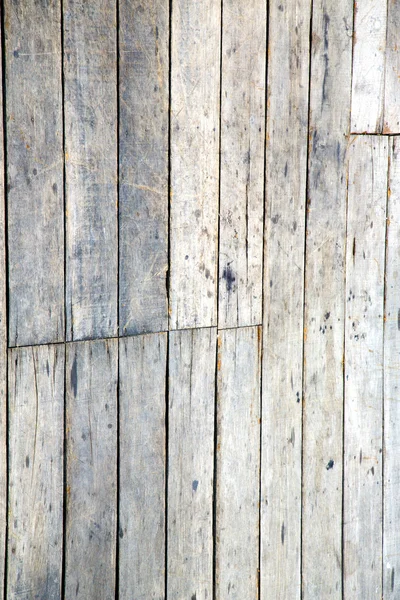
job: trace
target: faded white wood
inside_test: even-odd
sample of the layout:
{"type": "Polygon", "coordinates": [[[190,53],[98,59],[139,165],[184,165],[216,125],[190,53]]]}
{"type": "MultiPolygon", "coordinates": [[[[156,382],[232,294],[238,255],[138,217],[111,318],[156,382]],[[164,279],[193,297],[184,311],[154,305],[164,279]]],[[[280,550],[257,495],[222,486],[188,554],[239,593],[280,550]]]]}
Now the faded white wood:
{"type": "Polygon", "coordinates": [[[65,598],[115,600],[116,554],[117,474],[117,371],[118,349],[116,340],[102,340],[68,345],[66,360],[66,415],[67,449],[65,575],[65,598]]]}
{"type": "Polygon", "coordinates": [[[396,0],[387,1],[387,24],[385,56],[385,88],[383,133],[400,133],[400,46],[399,41],[400,19],[400,3],[396,0]]]}
{"type": "Polygon", "coordinates": [[[216,599],[230,598],[240,600],[253,600],[258,597],[259,537],[260,462],[260,414],[261,350],[262,332],[261,327],[227,329],[219,333],[218,345],[217,446],[216,511],[216,599]]]}
{"type": "Polygon", "coordinates": [[[176,0],[173,4],[171,20],[171,166],[170,213],[170,329],[211,326],[216,324],[217,312],[217,245],[219,177],[219,122],[221,6],[220,0],[205,0],[201,3],[176,0]]]}
{"type": "Polygon", "coordinates": [[[119,3],[119,106],[119,155],[120,169],[119,220],[120,268],[119,295],[120,335],[168,330],[167,274],[168,266],[168,123],[169,101],[169,0],[152,0],[143,4],[141,0],[124,0],[119,3]]]}
{"type": "Polygon", "coordinates": [[[306,255],[304,342],[302,498],[302,590],[303,600],[314,600],[318,598],[342,600],[342,477],[344,312],[347,173],[347,161],[346,157],[350,119],[353,0],[319,0],[313,3],[310,91],[309,159],[306,255]]]}
{"type": "Polygon", "coordinates": [[[5,11],[7,156],[7,173],[9,296],[9,344],[13,346],[60,341],[64,340],[64,240],[63,217],[63,147],[60,4],[59,0],[35,3],[6,0],[4,6],[5,11]]]}
{"type": "Polygon", "coordinates": [[[266,195],[263,339],[263,396],[261,490],[261,540],[260,593],[262,599],[281,600],[300,598],[301,490],[301,422],[302,408],[304,247],[306,190],[309,56],[309,36],[311,5],[309,0],[299,0],[285,5],[278,0],[269,3],[269,41],[266,167],[266,195]]]}
{"type": "Polygon", "coordinates": [[[349,169],[346,270],[345,383],[344,444],[344,513],[343,517],[344,555],[344,594],[346,598],[364,598],[380,600],[382,596],[382,442],[383,376],[383,324],[386,214],[388,155],[388,139],[382,137],[360,136],[352,139],[349,151],[349,169]]]}
{"type": "Polygon", "coordinates": [[[117,222],[117,105],[116,36],[116,1],[94,0],[89,3],[82,0],[65,0],[63,7],[64,29],[65,156],[66,190],[66,300],[67,340],[86,339],[115,336],[117,332],[117,281],[118,267],[117,222]]]}
{"type": "Polygon", "coordinates": [[[215,380],[216,352],[216,329],[204,329],[170,332],[169,355],[168,479],[167,509],[168,513],[167,534],[167,596],[169,600],[186,598],[200,600],[212,599],[213,575],[213,502],[214,448],[215,380]]]}
{"type": "Polygon", "coordinates": [[[386,600],[394,600],[400,596],[400,556],[398,550],[400,540],[398,524],[400,520],[400,461],[400,415],[399,392],[400,344],[400,307],[398,289],[398,280],[400,269],[400,147],[397,137],[389,141],[389,175],[388,188],[390,192],[388,197],[387,226],[386,281],[384,333],[384,438],[383,446],[384,450],[383,533],[383,595],[386,600]]]}
{"type": "Polygon", "coordinates": [[[63,345],[42,346],[10,350],[9,358],[9,495],[8,528],[7,597],[28,600],[34,598],[61,599],[62,560],[63,542],[63,472],[64,432],[64,372],[65,350],[63,345]]]}
{"type": "Polygon", "coordinates": [[[262,0],[253,0],[243,3],[232,0],[223,2],[222,37],[221,120],[220,222],[219,237],[219,301],[218,324],[220,328],[261,324],[262,315],[263,202],[264,182],[266,42],[266,3],[262,0]]]}
{"type": "Polygon", "coordinates": [[[119,342],[119,418],[120,422],[119,437],[120,455],[119,538],[119,599],[124,600],[159,600],[164,597],[165,579],[165,515],[166,431],[165,427],[167,334],[162,333],[128,338],[119,342]]]}
{"type": "Polygon", "coordinates": [[[352,87],[351,122],[351,131],[358,132],[382,133],[383,124],[384,93],[385,79],[385,63],[387,16],[387,0],[360,0],[354,3],[354,17],[352,87]]]}

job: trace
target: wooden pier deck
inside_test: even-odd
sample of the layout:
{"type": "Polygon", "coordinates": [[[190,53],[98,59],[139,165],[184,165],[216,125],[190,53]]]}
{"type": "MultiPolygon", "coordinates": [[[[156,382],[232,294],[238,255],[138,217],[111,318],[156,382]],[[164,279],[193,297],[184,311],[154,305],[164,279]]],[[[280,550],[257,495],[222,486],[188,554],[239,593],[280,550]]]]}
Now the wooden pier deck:
{"type": "Polygon", "coordinates": [[[400,0],[141,0],[5,0],[1,3],[0,178],[0,600],[400,600],[400,63],[400,0]]]}

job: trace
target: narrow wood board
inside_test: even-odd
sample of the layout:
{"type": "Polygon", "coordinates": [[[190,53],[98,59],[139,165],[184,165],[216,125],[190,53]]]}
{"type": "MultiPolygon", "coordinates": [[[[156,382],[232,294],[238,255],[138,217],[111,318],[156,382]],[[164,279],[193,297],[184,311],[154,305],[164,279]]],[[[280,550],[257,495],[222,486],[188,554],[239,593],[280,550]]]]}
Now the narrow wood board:
{"type": "Polygon", "coordinates": [[[222,39],[221,104],[221,142],[219,264],[219,301],[218,324],[220,328],[261,324],[262,314],[263,195],[264,187],[266,37],[266,3],[261,0],[254,0],[241,4],[234,0],[227,0],[223,5],[222,39]]]}
{"type": "Polygon", "coordinates": [[[94,0],[89,3],[82,0],[64,0],[64,58],[66,193],[66,302],[67,340],[91,339],[117,335],[117,279],[118,273],[117,188],[117,116],[116,1],[94,0]]]}
{"type": "Polygon", "coordinates": [[[386,37],[387,21],[387,0],[363,0],[354,3],[354,17],[352,87],[351,127],[352,132],[382,133],[383,123],[385,72],[386,37]]]}
{"type": "Polygon", "coordinates": [[[171,19],[171,170],[170,209],[170,329],[216,326],[217,312],[217,258],[219,171],[220,42],[221,30],[221,2],[217,0],[206,0],[200,3],[177,0],[173,3],[171,19]]]}
{"type": "Polygon", "coordinates": [[[64,432],[64,380],[65,350],[63,345],[42,346],[10,350],[9,356],[9,507],[7,581],[7,597],[28,600],[34,598],[45,598],[51,600],[61,600],[63,536],[63,474],[64,432]]]}
{"type": "Polygon", "coordinates": [[[259,535],[260,455],[260,400],[261,378],[261,348],[262,332],[261,327],[227,329],[219,334],[218,349],[217,440],[216,517],[216,597],[249,600],[258,599],[259,535]]]}
{"type": "Polygon", "coordinates": [[[29,3],[6,0],[4,6],[5,13],[7,156],[8,241],[9,291],[9,345],[14,346],[62,341],[64,337],[64,273],[63,140],[62,106],[60,1],[29,3]]]}
{"type": "Polygon", "coordinates": [[[127,335],[168,329],[167,275],[168,265],[168,141],[169,81],[169,0],[152,0],[144,5],[141,0],[122,0],[119,4],[119,95],[119,152],[120,174],[119,201],[119,225],[120,263],[119,302],[120,334],[127,335]]]}
{"type": "Polygon", "coordinates": [[[268,109],[267,118],[266,165],[266,201],[264,273],[263,363],[261,502],[261,539],[260,594],[263,599],[279,600],[300,599],[302,406],[304,249],[306,197],[309,49],[311,4],[309,0],[298,0],[285,6],[278,0],[269,4],[268,109]]]}
{"type": "Polygon", "coordinates": [[[304,345],[303,419],[302,570],[302,596],[304,600],[319,598],[342,600],[342,527],[343,381],[345,262],[347,177],[347,149],[350,120],[352,33],[353,0],[319,0],[313,4],[310,86],[309,162],[306,251],[304,345]]]}
{"type": "Polygon", "coordinates": [[[118,350],[116,339],[89,342],[67,345],[66,370],[67,484],[65,572],[65,598],[115,600],[116,559],[117,472],[117,372],[118,350]]]}
{"type": "Polygon", "coordinates": [[[398,35],[400,28],[400,4],[396,1],[387,1],[387,26],[385,56],[385,88],[383,133],[400,133],[400,47],[398,35]]]}
{"type": "Polygon", "coordinates": [[[167,540],[167,585],[166,594],[169,600],[185,598],[200,600],[211,600],[213,584],[213,507],[215,380],[216,350],[216,329],[203,329],[171,332],[169,348],[168,482],[167,511],[168,515],[167,540]]]}
{"type": "Polygon", "coordinates": [[[159,600],[164,597],[165,579],[165,514],[166,440],[165,418],[166,414],[166,382],[167,334],[162,333],[123,339],[119,344],[119,378],[120,434],[119,440],[120,452],[119,540],[119,599],[124,600],[159,600]]]}

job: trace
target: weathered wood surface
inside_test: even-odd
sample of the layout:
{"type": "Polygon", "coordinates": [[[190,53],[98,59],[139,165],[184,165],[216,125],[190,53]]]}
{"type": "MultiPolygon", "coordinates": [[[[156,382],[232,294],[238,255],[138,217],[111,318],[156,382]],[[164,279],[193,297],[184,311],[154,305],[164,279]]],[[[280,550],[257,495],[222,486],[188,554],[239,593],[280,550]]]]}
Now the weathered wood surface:
{"type": "Polygon", "coordinates": [[[115,336],[117,332],[117,278],[118,274],[117,215],[117,119],[116,1],[94,0],[89,3],[82,0],[64,0],[64,53],[66,211],[66,302],[67,340],[76,340],[115,336]]]}
{"type": "Polygon", "coordinates": [[[63,536],[63,492],[64,414],[64,376],[65,350],[63,345],[50,345],[34,348],[13,349],[9,355],[9,476],[7,597],[28,600],[34,598],[61,599],[63,536]]]}
{"type": "Polygon", "coordinates": [[[120,448],[119,461],[120,494],[119,501],[119,598],[129,600],[159,600],[164,597],[165,571],[165,521],[166,431],[165,427],[166,407],[165,395],[166,385],[167,334],[162,333],[128,338],[119,342],[119,444],[120,448]]]}
{"type": "Polygon", "coordinates": [[[169,348],[168,479],[167,514],[167,585],[166,594],[169,599],[193,598],[204,600],[212,598],[213,588],[213,504],[215,397],[216,334],[214,327],[194,330],[171,332],[169,348]]]}
{"type": "Polygon", "coordinates": [[[266,18],[266,3],[261,0],[253,0],[243,3],[232,0],[223,2],[222,39],[221,101],[221,157],[220,190],[219,261],[219,303],[218,324],[220,328],[255,325],[262,322],[262,278],[264,165],[265,132],[266,18]]]}
{"type": "Polygon", "coordinates": [[[65,598],[115,600],[116,558],[117,476],[117,388],[118,346],[116,340],[99,340],[68,345],[66,357],[66,434],[67,438],[66,497],[65,598]]]}
{"type": "Polygon", "coordinates": [[[344,541],[344,596],[351,597],[382,599],[382,423],[383,397],[383,330],[385,247],[388,153],[388,140],[382,137],[361,136],[351,140],[349,151],[349,168],[346,275],[345,380],[344,449],[344,541]]]}
{"type": "Polygon", "coordinates": [[[400,133],[400,46],[399,41],[400,19],[400,3],[396,0],[387,2],[386,44],[385,67],[385,85],[384,114],[383,133],[400,133]]]}
{"type": "Polygon", "coordinates": [[[266,166],[266,201],[264,278],[263,353],[263,396],[261,490],[261,537],[260,592],[262,598],[274,600],[300,599],[301,523],[301,488],[302,410],[304,249],[306,196],[309,53],[309,35],[311,6],[309,0],[299,0],[284,7],[279,0],[270,3],[269,16],[268,108],[267,117],[266,166]]]}
{"type": "Polygon", "coordinates": [[[221,332],[218,341],[217,448],[216,505],[216,529],[215,533],[216,553],[216,597],[243,600],[258,598],[259,534],[260,423],[261,355],[262,332],[260,327],[229,329],[221,332]]]}
{"type": "Polygon", "coordinates": [[[200,3],[177,0],[173,3],[171,19],[171,144],[170,235],[170,329],[216,326],[217,318],[217,262],[219,167],[220,62],[221,6],[220,0],[206,0],[200,3]]]}
{"type": "Polygon", "coordinates": [[[4,1],[5,32],[5,72],[7,163],[9,330],[9,343],[14,346],[62,341],[64,337],[64,263],[63,194],[63,144],[61,56],[61,10],[59,0],[41,3],[4,1]]]}
{"type": "Polygon", "coordinates": [[[153,0],[144,4],[139,0],[124,0],[119,3],[119,95],[119,144],[120,181],[119,192],[119,226],[120,262],[119,303],[120,335],[167,330],[168,325],[167,277],[168,265],[168,141],[169,81],[169,2],[165,0],[153,0]]]}
{"type": "Polygon", "coordinates": [[[302,580],[304,600],[342,599],[342,520],[343,384],[345,261],[347,175],[346,156],[350,119],[352,37],[351,36],[353,4],[351,0],[319,0],[313,4],[310,86],[309,159],[308,168],[308,204],[307,208],[304,344],[303,448],[302,463],[303,500],[302,513],[302,580]]]}

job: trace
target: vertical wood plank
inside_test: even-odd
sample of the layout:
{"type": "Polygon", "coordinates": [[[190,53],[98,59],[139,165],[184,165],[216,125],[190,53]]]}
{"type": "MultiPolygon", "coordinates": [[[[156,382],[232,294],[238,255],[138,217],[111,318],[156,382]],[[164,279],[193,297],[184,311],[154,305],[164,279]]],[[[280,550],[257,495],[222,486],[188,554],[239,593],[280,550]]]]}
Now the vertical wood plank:
{"type": "Polygon", "coordinates": [[[222,599],[227,597],[239,600],[253,600],[258,597],[259,535],[260,423],[261,327],[228,329],[220,333],[218,355],[217,446],[216,513],[216,598],[222,599]]]}
{"type": "Polygon", "coordinates": [[[206,0],[201,3],[176,0],[173,4],[171,20],[172,27],[171,88],[171,150],[170,231],[170,329],[197,327],[207,327],[216,324],[217,247],[219,173],[219,120],[221,5],[220,0],[206,0]]]}
{"type": "Polygon", "coordinates": [[[352,87],[351,130],[357,132],[381,133],[383,124],[384,93],[385,77],[385,64],[387,13],[387,0],[363,0],[354,3],[354,17],[352,87]]]}
{"type": "Polygon", "coordinates": [[[219,310],[218,314],[219,328],[261,324],[262,298],[263,207],[265,123],[265,72],[266,50],[266,2],[259,0],[252,0],[243,4],[230,0],[226,0],[223,6],[222,40],[221,107],[220,239],[219,248],[219,310]]]}
{"type": "Polygon", "coordinates": [[[115,336],[117,332],[117,284],[118,262],[117,227],[117,110],[116,35],[116,4],[107,0],[95,0],[89,3],[82,0],[64,0],[64,41],[66,189],[66,302],[67,340],[72,340],[115,336]]]}
{"type": "Polygon", "coordinates": [[[67,347],[66,389],[67,467],[66,557],[65,598],[110,600],[115,598],[116,550],[117,437],[117,371],[118,349],[116,340],[90,342],[73,344],[67,347]]]}
{"type": "Polygon", "coordinates": [[[300,599],[301,492],[302,409],[301,404],[302,389],[304,253],[308,118],[309,41],[311,5],[309,0],[300,0],[284,5],[278,0],[269,3],[269,42],[266,162],[266,196],[263,343],[263,395],[261,505],[261,598],[275,600],[300,599]]]}
{"type": "Polygon", "coordinates": [[[167,334],[154,334],[121,340],[119,348],[120,379],[119,384],[120,426],[120,475],[119,568],[119,599],[124,600],[157,600],[164,598],[165,578],[165,465],[166,452],[165,410],[167,334]]]}
{"type": "Polygon", "coordinates": [[[9,357],[9,513],[7,579],[7,598],[45,598],[51,600],[61,599],[61,581],[63,534],[63,473],[64,405],[64,373],[65,351],[63,345],[52,345],[11,350],[9,357]]]}
{"type": "Polygon", "coordinates": [[[342,600],[342,549],[343,381],[345,264],[347,176],[347,137],[350,126],[352,31],[353,0],[317,0],[313,5],[310,88],[310,111],[306,253],[303,405],[303,446],[302,567],[302,584],[304,600],[319,598],[342,600]]]}
{"type": "Polygon", "coordinates": [[[13,346],[62,341],[64,337],[64,243],[63,212],[63,147],[60,4],[59,0],[37,3],[17,2],[6,0],[5,5],[7,155],[9,293],[9,344],[13,346]]]}
{"type": "Polygon", "coordinates": [[[344,594],[346,598],[356,597],[380,600],[382,596],[382,437],[383,375],[383,333],[385,242],[388,157],[388,139],[381,137],[360,136],[353,140],[349,150],[349,169],[346,274],[345,380],[344,497],[344,594]]]}
{"type": "Polygon", "coordinates": [[[170,332],[169,367],[169,429],[168,452],[168,481],[167,576],[167,595],[169,599],[193,598],[204,600],[212,598],[213,564],[213,537],[212,533],[213,513],[214,416],[216,345],[216,332],[214,328],[174,332],[170,332]]]}
{"type": "Polygon", "coordinates": [[[141,0],[119,2],[120,42],[119,82],[120,104],[120,147],[119,151],[120,171],[119,223],[120,241],[120,273],[119,296],[120,331],[121,335],[168,330],[167,285],[166,281],[168,266],[168,126],[169,90],[169,0],[152,0],[144,5],[141,0]]]}
{"type": "Polygon", "coordinates": [[[398,33],[400,29],[400,3],[396,1],[387,2],[387,26],[385,56],[385,93],[384,116],[383,133],[400,133],[400,54],[398,40],[398,33]]]}

